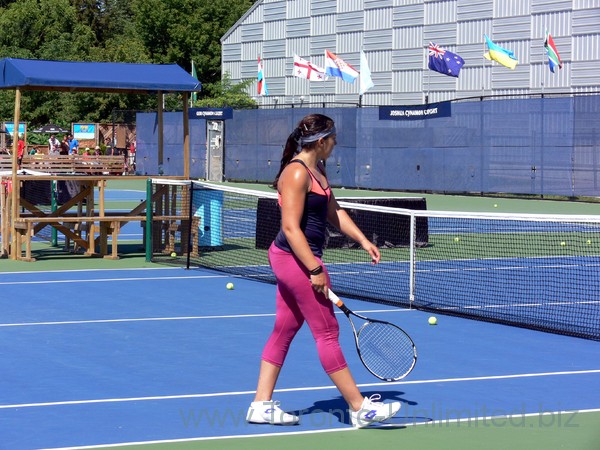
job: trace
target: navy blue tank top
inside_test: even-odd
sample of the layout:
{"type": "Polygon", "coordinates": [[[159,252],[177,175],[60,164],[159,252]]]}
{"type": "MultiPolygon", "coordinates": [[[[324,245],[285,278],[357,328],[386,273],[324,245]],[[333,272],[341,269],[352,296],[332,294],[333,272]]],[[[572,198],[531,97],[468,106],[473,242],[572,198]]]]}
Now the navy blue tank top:
{"type": "MultiPolygon", "coordinates": [[[[312,252],[315,256],[321,257],[323,252],[323,247],[325,242],[328,206],[331,195],[331,190],[329,183],[325,189],[303,161],[299,160],[293,160],[289,163],[300,163],[305,167],[311,178],[311,190],[307,194],[303,213],[300,224],[300,227],[306,238],[309,246],[312,252]]],[[[274,242],[277,247],[292,254],[292,250],[283,231],[280,229],[276,237],[274,242]]],[[[281,195],[279,195],[279,204],[281,207],[281,195]]],[[[319,165],[318,167],[321,173],[325,176],[319,165]]]]}

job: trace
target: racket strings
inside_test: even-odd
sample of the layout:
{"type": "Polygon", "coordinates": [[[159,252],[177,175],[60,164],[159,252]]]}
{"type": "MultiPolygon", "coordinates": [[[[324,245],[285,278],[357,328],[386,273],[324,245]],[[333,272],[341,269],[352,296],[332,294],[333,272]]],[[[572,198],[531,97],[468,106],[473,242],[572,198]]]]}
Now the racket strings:
{"type": "Polygon", "coordinates": [[[358,335],[358,346],[361,357],[366,367],[372,372],[385,379],[399,379],[406,375],[412,368],[414,364],[414,347],[411,339],[400,329],[392,324],[375,322],[369,322],[362,327],[358,335]]]}

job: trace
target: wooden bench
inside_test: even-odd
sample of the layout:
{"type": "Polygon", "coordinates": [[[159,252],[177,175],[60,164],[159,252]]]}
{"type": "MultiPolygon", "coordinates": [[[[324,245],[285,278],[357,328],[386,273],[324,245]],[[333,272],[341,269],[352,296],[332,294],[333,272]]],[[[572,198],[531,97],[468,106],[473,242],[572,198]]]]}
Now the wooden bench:
{"type": "MultiPolygon", "coordinates": [[[[186,242],[188,238],[188,230],[191,230],[191,250],[190,255],[194,257],[198,257],[199,233],[200,217],[192,217],[191,225],[186,217],[171,215],[158,215],[152,217],[152,221],[160,224],[158,229],[153,230],[152,245],[153,251],[158,250],[164,254],[171,254],[176,251],[175,246],[175,236],[177,232],[181,233],[181,241],[186,242]]],[[[144,242],[146,239],[146,221],[145,219],[140,222],[143,229],[144,242]]],[[[186,253],[182,248],[181,253],[186,253]]]]}
{"type": "Polygon", "coordinates": [[[20,217],[15,220],[15,229],[18,234],[19,255],[18,259],[26,261],[36,261],[31,255],[31,240],[34,234],[34,228],[35,224],[47,224],[52,226],[62,233],[77,244],[86,249],[85,254],[92,256],[98,255],[110,259],[118,259],[118,237],[122,224],[134,221],[141,221],[145,219],[145,216],[73,216],[59,217],[53,216],[33,217],[20,217]],[[66,225],[68,223],[87,223],[87,240],[84,240],[81,235],[72,230],[66,225]],[[99,254],[96,255],[95,228],[97,222],[99,225],[99,254]],[[110,235],[112,239],[112,251],[110,255],[108,253],[108,236],[110,235]],[[25,256],[22,255],[23,244],[25,247],[25,256]]]}
{"type": "MultiPolygon", "coordinates": [[[[18,259],[26,261],[35,261],[31,254],[31,240],[35,233],[35,224],[46,224],[53,227],[65,235],[66,240],[72,240],[75,244],[85,249],[85,254],[91,256],[101,256],[108,259],[118,259],[118,238],[121,226],[132,221],[140,222],[144,227],[146,220],[146,216],[137,215],[121,216],[110,215],[106,216],[68,216],[34,216],[20,217],[15,220],[15,229],[18,234],[19,255],[18,259]],[[71,229],[68,224],[86,224],[87,240],[83,239],[82,234],[83,228],[76,230],[71,229]],[[95,231],[97,223],[99,227],[99,252],[95,253],[96,245],[95,231]],[[108,252],[108,235],[112,239],[110,256],[108,252]],[[25,244],[25,256],[21,255],[25,244]]],[[[182,240],[186,240],[189,223],[187,217],[177,216],[155,216],[153,220],[161,223],[167,233],[166,244],[164,251],[169,254],[174,251],[175,233],[178,231],[182,233],[182,240]]],[[[192,238],[192,256],[197,256],[200,218],[193,216],[191,227],[192,238]]]]}

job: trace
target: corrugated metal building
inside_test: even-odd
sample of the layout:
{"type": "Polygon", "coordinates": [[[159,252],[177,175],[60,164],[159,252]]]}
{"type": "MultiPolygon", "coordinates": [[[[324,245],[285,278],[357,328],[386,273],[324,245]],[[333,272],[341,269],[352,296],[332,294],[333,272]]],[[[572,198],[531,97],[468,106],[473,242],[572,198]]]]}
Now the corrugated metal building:
{"type": "MultiPolygon", "coordinates": [[[[233,82],[257,78],[257,56],[262,57],[269,96],[257,98],[259,105],[296,105],[323,104],[339,106],[344,104],[355,105],[359,103],[358,80],[352,84],[331,77],[325,82],[313,82],[293,76],[293,54],[324,67],[324,51],[329,49],[358,70],[360,66],[360,50],[365,52],[375,86],[362,96],[362,105],[406,105],[491,95],[521,95],[547,93],[575,93],[597,92],[600,86],[600,0],[259,0],[222,38],[222,70],[230,75],[233,82]],[[466,63],[457,79],[427,69],[427,48],[430,41],[463,57],[466,63]],[[520,62],[514,71],[482,57],[486,50],[483,34],[488,35],[495,43],[514,52],[520,62]],[[552,34],[564,67],[555,74],[550,72],[544,46],[545,30],[552,34]]],[[[251,86],[250,94],[256,96],[256,83],[251,86]]]]}

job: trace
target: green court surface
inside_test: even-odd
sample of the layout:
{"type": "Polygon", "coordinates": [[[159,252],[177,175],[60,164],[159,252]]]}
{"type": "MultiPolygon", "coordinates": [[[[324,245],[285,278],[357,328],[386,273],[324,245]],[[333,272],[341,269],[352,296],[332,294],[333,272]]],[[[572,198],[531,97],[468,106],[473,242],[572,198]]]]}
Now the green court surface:
{"type": "MultiPolygon", "coordinates": [[[[345,450],[362,449],[408,449],[519,450],[541,449],[598,450],[600,441],[600,412],[564,412],[558,413],[528,416],[518,415],[481,418],[477,420],[472,419],[460,422],[443,420],[416,426],[357,430],[347,429],[321,433],[295,434],[291,431],[286,435],[281,434],[257,437],[244,437],[150,444],[111,448],[138,450],[219,450],[234,449],[253,450],[276,449],[296,450],[315,449],[345,450]]],[[[97,449],[107,449],[110,447],[93,447],[97,449]]]]}

